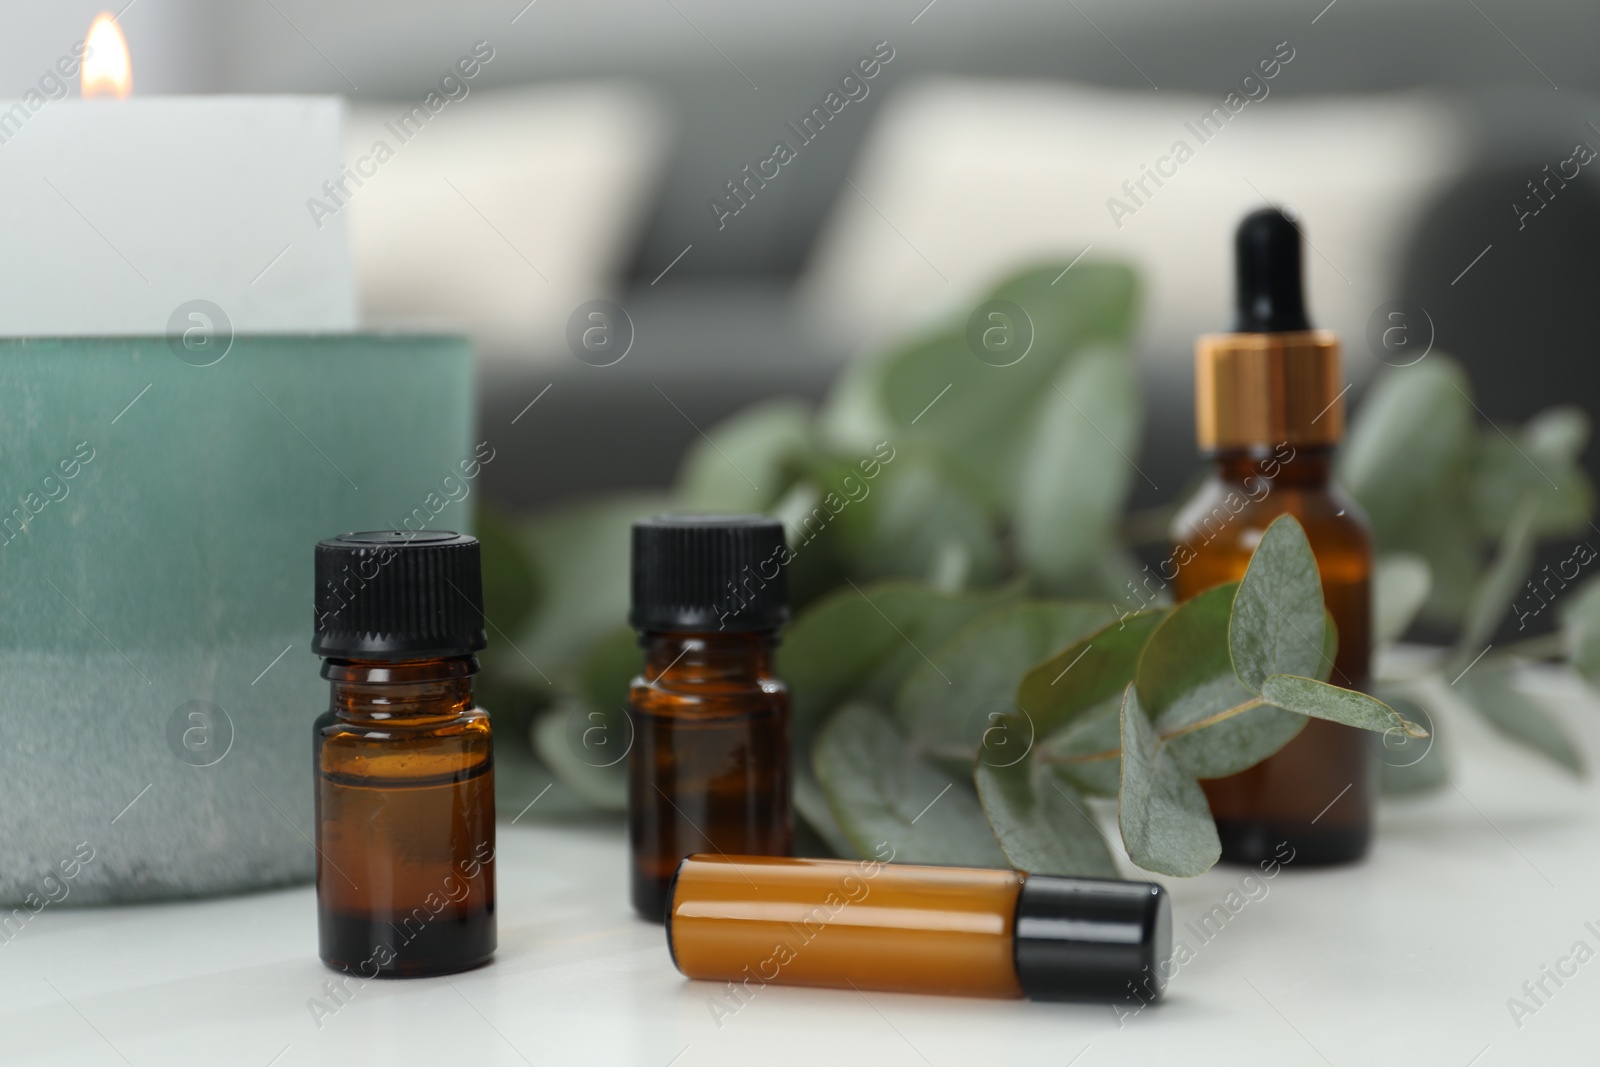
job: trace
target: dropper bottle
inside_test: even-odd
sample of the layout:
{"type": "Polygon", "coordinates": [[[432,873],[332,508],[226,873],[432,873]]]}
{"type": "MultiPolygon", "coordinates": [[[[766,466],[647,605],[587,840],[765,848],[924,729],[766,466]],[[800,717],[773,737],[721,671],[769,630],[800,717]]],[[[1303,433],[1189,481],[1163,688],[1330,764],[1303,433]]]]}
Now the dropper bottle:
{"type": "MultiPolygon", "coordinates": [[[[1201,336],[1196,344],[1196,417],[1199,448],[1214,461],[1211,476],[1180,510],[1172,526],[1176,595],[1185,600],[1211,587],[1241,579],[1268,524],[1289,513],[1303,526],[1318,565],[1325,604],[1336,624],[1338,644],[1330,681],[1359,691],[1369,685],[1372,537],[1360,507],[1331,481],[1334,449],[1343,437],[1344,409],[1339,339],[1332,332],[1312,328],[1303,302],[1300,229],[1282,210],[1268,207],[1243,219],[1236,236],[1237,304],[1234,333],[1201,336]]],[[[1253,863],[1271,860],[1286,841],[1298,864],[1349,862],[1365,855],[1371,838],[1375,780],[1369,737],[1354,727],[1313,718],[1292,741],[1272,757],[1236,775],[1202,782],[1218,827],[1224,862],[1253,863]]]]}

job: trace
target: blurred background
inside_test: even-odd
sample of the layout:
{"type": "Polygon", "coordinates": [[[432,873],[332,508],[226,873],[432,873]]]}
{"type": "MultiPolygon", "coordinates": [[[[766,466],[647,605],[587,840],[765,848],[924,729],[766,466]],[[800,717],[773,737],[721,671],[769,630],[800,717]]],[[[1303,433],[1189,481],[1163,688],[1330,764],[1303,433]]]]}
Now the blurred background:
{"type": "MultiPolygon", "coordinates": [[[[1264,201],[1290,203],[1304,219],[1312,315],[1344,335],[1356,398],[1378,361],[1368,330],[1397,299],[1413,309],[1410,328],[1466,362],[1486,416],[1521,420],[1559,396],[1597,408],[1588,297],[1600,284],[1600,205],[1577,145],[1600,146],[1600,7],[1575,0],[1383,3],[1366,0],[1291,2],[856,0],[757,6],[720,0],[387,0],[132,0],[120,17],[135,63],[135,93],[335,93],[350,100],[347,158],[359,156],[390,121],[422,103],[463,56],[482,58],[481,70],[416,139],[352,198],[351,221],[363,313],[370,325],[443,324],[469,330],[479,346],[480,431],[508,458],[485,469],[485,492],[507,508],[524,509],[579,492],[665,486],[697,432],[759,397],[820,398],[852,356],[949,314],[1002,274],[1033,259],[1126,258],[1141,270],[1146,300],[1139,354],[1148,407],[1136,508],[1175,500],[1194,473],[1190,356],[1194,333],[1228,328],[1230,232],[1239,215],[1264,201]],[[575,311],[602,298],[626,310],[627,357],[605,367],[577,359],[569,335],[575,311]],[[1200,132],[1190,131],[1234,92],[1246,101],[1200,132]],[[1153,167],[1168,168],[1165,184],[1134,185],[1153,167]],[[1193,157],[1161,164],[1181,138],[1193,157]]],[[[0,95],[18,96],[85,31],[98,3],[10,4],[0,50],[0,95]]]]}

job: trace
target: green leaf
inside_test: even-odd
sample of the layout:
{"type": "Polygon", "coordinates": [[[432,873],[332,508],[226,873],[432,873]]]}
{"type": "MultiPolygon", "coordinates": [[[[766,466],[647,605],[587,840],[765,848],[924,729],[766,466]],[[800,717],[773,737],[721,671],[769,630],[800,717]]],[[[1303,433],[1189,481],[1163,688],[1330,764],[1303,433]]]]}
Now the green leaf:
{"type": "Polygon", "coordinates": [[[502,514],[498,507],[480,502],[473,521],[480,547],[484,613],[498,632],[506,634],[516,634],[527,619],[537,600],[537,578],[515,525],[502,514]]]}
{"type": "Polygon", "coordinates": [[[1214,866],[1221,855],[1220,841],[1205,796],[1196,780],[1181,770],[1157,738],[1152,723],[1140,705],[1135,685],[1126,688],[1121,714],[1123,758],[1119,796],[1119,826],[1130,859],[1143,869],[1184,877],[1197,876],[1214,866]]]}
{"type": "Polygon", "coordinates": [[[766,511],[792,483],[792,458],[811,448],[811,407],[803,401],[781,398],[760,402],[711,427],[691,444],[680,465],[675,490],[676,506],[690,510],[759,513],[766,511]]]}
{"type": "Polygon", "coordinates": [[[1274,705],[1300,714],[1332,721],[1379,733],[1398,731],[1409,737],[1422,738],[1429,735],[1423,727],[1406,719],[1382,701],[1365,694],[1306,677],[1281,674],[1267,677],[1261,691],[1263,697],[1274,705]]]}
{"type": "Polygon", "coordinates": [[[1477,453],[1471,468],[1470,492],[1478,523],[1486,536],[1504,537],[1515,507],[1522,498],[1532,493],[1541,501],[1536,528],[1539,536],[1571,536],[1583,530],[1594,508],[1594,490],[1579,458],[1589,436],[1589,420],[1580,408],[1562,406],[1548,409],[1534,416],[1520,430],[1491,427],[1480,432],[1477,453]]]}
{"type": "Polygon", "coordinates": [[[1464,607],[1481,568],[1480,536],[1468,488],[1479,452],[1470,382],[1456,361],[1437,351],[1415,366],[1383,372],[1359,408],[1340,456],[1339,477],[1370,519],[1381,553],[1408,551],[1425,558],[1432,574],[1432,593],[1422,615],[1430,621],[1453,626],[1464,607]]]}
{"type": "MultiPolygon", "coordinates": [[[[1574,669],[1593,686],[1600,689],[1600,578],[1593,578],[1583,584],[1562,613],[1563,639],[1574,669]]],[[[1588,562],[1594,559],[1594,550],[1589,548],[1588,562]]]]}
{"type": "Polygon", "coordinates": [[[983,612],[1018,599],[1021,589],[1013,586],[983,593],[945,594],[914,583],[892,581],[840,588],[802,611],[786,632],[777,657],[777,673],[791,688],[791,736],[794,755],[795,807],[828,843],[842,854],[850,843],[834,822],[820,786],[811,775],[811,744],[824,717],[852,697],[886,706],[907,672],[923,661],[923,655],[983,612]]]}
{"type": "Polygon", "coordinates": [[[1326,669],[1322,657],[1325,617],[1320,578],[1316,561],[1302,527],[1291,515],[1282,515],[1269,526],[1255,550],[1234,601],[1228,632],[1233,666],[1240,681],[1257,693],[1269,675],[1292,674],[1317,677],[1326,669]]]}
{"type": "Polygon", "coordinates": [[[535,719],[530,738],[534,751],[556,779],[588,804],[605,811],[622,811],[627,809],[627,784],[626,760],[611,766],[602,761],[611,757],[610,752],[592,751],[583,742],[589,739],[603,739],[604,748],[625,744],[628,734],[627,716],[612,709],[597,709],[578,698],[569,696],[535,719]]]}
{"type": "Polygon", "coordinates": [[[850,531],[850,552],[855,573],[867,577],[909,577],[936,583],[943,567],[946,586],[954,590],[968,584],[982,584],[997,576],[1004,555],[993,519],[977,494],[948,477],[931,459],[901,449],[898,458],[884,470],[860,505],[849,505],[840,517],[844,529],[850,531]]]}
{"type": "Polygon", "coordinates": [[[1111,618],[1105,604],[1061,601],[1035,601],[1005,606],[979,617],[930,653],[930,661],[917,662],[900,686],[895,701],[895,717],[901,729],[914,744],[964,752],[963,759],[969,764],[993,722],[993,714],[1012,712],[1017,685],[1028,669],[1063,647],[1103,627],[1111,618]]]}
{"type": "Polygon", "coordinates": [[[1169,608],[1128,615],[1075,643],[1029,671],[1017,687],[1016,706],[1031,721],[1039,737],[1047,737],[1108,704],[1120,712],[1123,690],[1134,678],[1141,651],[1149,637],[1167,615],[1169,608]]]}
{"type": "Polygon", "coordinates": [[[989,506],[1007,511],[1016,496],[1019,467],[1034,416],[1057,370],[1079,348],[1092,342],[1125,342],[1132,325],[1136,281],[1127,267],[1084,261],[1063,274],[1064,262],[1031,269],[1010,277],[987,296],[1010,302],[1023,312],[1017,329],[1031,328],[1033,340],[1024,357],[1010,366],[996,366],[979,359],[969,346],[964,322],[948,332],[913,342],[885,357],[881,382],[881,403],[894,430],[890,439],[933,449],[972,483],[987,489],[989,506]]]}
{"type": "Polygon", "coordinates": [[[836,378],[817,416],[816,431],[828,448],[847,454],[868,454],[874,446],[895,436],[895,428],[883,406],[881,398],[885,361],[876,357],[848,360],[836,378]]]}
{"type": "Polygon", "coordinates": [[[1409,553],[1392,553],[1378,559],[1373,583],[1374,647],[1390,644],[1402,638],[1428,599],[1431,587],[1431,574],[1427,562],[1419,556],[1409,553]]]}
{"type": "Polygon", "coordinates": [[[1437,726],[1438,719],[1419,700],[1382,691],[1380,697],[1404,717],[1428,727],[1430,736],[1423,738],[1411,738],[1402,731],[1391,730],[1384,734],[1380,758],[1380,791],[1387,796],[1409,796],[1431,791],[1449,783],[1449,764],[1437,726]]]}
{"type": "Polygon", "coordinates": [[[947,594],[910,582],[889,581],[845,586],[809,607],[789,626],[777,657],[778,676],[786,680],[793,695],[792,733],[798,751],[805,751],[823,716],[849,699],[858,698],[885,707],[908,672],[926,662],[925,655],[982,614],[1019,599],[1020,591],[1015,585],[984,592],[947,594]]]}
{"type": "Polygon", "coordinates": [[[1490,566],[1484,573],[1474,594],[1448,669],[1453,673],[1462,670],[1484,649],[1522,588],[1533,563],[1537,537],[1536,526],[1540,505],[1539,496],[1531,493],[1524,496],[1515,508],[1504,537],[1490,566]]]}
{"type": "Polygon", "coordinates": [[[527,723],[515,738],[496,724],[494,770],[496,816],[501,819],[528,822],[579,817],[592,814],[594,806],[581,799],[556,778],[534,754],[531,744],[523,738],[530,730],[527,723]]]}
{"type": "Polygon", "coordinates": [[[530,675],[532,680],[545,685],[544,676],[554,677],[585,655],[593,643],[610,634],[627,613],[629,605],[629,565],[632,521],[668,510],[670,502],[657,494],[624,494],[598,500],[575,503],[546,514],[521,527],[524,543],[542,582],[542,596],[528,624],[513,637],[515,655],[501,657],[502,664],[530,675]]]}
{"type": "Polygon", "coordinates": [[[1089,349],[1063,367],[1045,389],[1037,422],[1023,455],[1015,512],[1018,548],[1024,564],[1049,588],[1062,589],[1073,577],[1090,568],[1117,542],[1118,524],[1137,472],[1134,459],[1140,436],[1140,408],[1137,379],[1126,353],[1107,348],[1089,349]]]}
{"type": "Polygon", "coordinates": [[[815,775],[810,759],[792,767],[793,781],[792,785],[794,809],[836,857],[848,858],[864,856],[836,821],[825,791],[815,775]]]}
{"type": "Polygon", "coordinates": [[[1241,583],[1229,583],[1203,592],[1175,608],[1151,635],[1139,660],[1136,679],[1141,705],[1154,720],[1158,735],[1167,738],[1166,749],[1181,770],[1197,778],[1217,778],[1240,772],[1276,752],[1304,728],[1305,717],[1262,703],[1236,676],[1229,646],[1229,621],[1241,583]]]}
{"type": "Polygon", "coordinates": [[[1414,525],[1414,518],[1435,509],[1442,498],[1461,493],[1475,438],[1470,383],[1457,362],[1438,351],[1417,365],[1381,373],[1357,412],[1340,455],[1339,480],[1359,500],[1386,551],[1401,546],[1396,535],[1414,525]]]}
{"type": "MultiPolygon", "coordinates": [[[[1092,795],[1111,797],[1117,795],[1120,783],[1121,707],[1120,696],[1102,701],[1087,713],[1075,719],[1038,745],[1039,761],[1050,765],[1063,780],[1092,795]]],[[[989,758],[999,758],[991,752],[989,758]]]]}
{"type": "Polygon", "coordinates": [[[1099,828],[1089,815],[1086,801],[1070,783],[1062,781],[1048,769],[1026,759],[1009,766],[994,766],[980,760],[975,769],[975,781],[983,810],[1008,861],[1014,868],[1032,873],[1118,878],[1119,872],[1099,828]]]}
{"type": "Polygon", "coordinates": [[[886,717],[868,704],[850,702],[829,720],[818,735],[812,762],[836,820],[858,855],[872,854],[884,843],[891,845],[899,862],[999,867],[1006,863],[970,784],[948,775],[914,754],[886,717]]]}
{"type": "Polygon", "coordinates": [[[1469,704],[1497,731],[1511,740],[1545,756],[1580,777],[1586,773],[1584,761],[1579,748],[1559,718],[1545,707],[1543,699],[1516,686],[1509,671],[1485,664],[1461,677],[1456,687],[1469,704]]]}
{"type": "Polygon", "coordinates": [[[630,683],[643,669],[643,656],[632,629],[620,626],[590,648],[576,671],[577,688],[534,722],[531,739],[535,752],[563,784],[588,802],[605,810],[625,810],[627,797],[627,756],[634,740],[628,709],[630,683]]]}

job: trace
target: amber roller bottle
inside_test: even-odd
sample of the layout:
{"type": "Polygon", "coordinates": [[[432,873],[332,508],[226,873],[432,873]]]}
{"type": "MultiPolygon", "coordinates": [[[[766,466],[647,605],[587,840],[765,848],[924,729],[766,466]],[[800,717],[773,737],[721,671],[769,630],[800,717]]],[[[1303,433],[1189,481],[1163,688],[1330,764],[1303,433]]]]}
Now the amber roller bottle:
{"type": "MultiPolygon", "coordinates": [[[[1346,688],[1365,689],[1369,684],[1371,535],[1358,506],[1331,482],[1334,448],[1342,438],[1344,419],[1339,344],[1335,334],[1310,328],[1302,297],[1300,232],[1280,210],[1264,209],[1245,217],[1237,232],[1237,332],[1199,337],[1196,352],[1197,427],[1200,449],[1214,459],[1213,474],[1177,515],[1173,529],[1176,592],[1180,600],[1243,576],[1256,543],[1276,516],[1291,513],[1304,528],[1319,567],[1325,603],[1337,626],[1338,648],[1330,680],[1346,688]]],[[[1371,838],[1374,777],[1369,737],[1357,729],[1313,718],[1296,738],[1269,759],[1239,774],[1202,783],[1218,826],[1225,861],[1256,862],[1270,858],[1280,842],[1288,841],[1299,864],[1355,861],[1365,854],[1371,838]]]]}
{"type": "Polygon", "coordinates": [[[315,722],[317,884],[321,959],[331,967],[359,977],[417,977],[455,972],[485,963],[496,948],[492,745],[488,716],[472,700],[477,651],[485,647],[478,541],[459,533],[394,531],[349,534],[317,544],[314,651],[325,659],[321,674],[331,682],[331,705],[315,722]]]}
{"type": "Polygon", "coordinates": [[[1159,997],[1171,966],[1171,909],[1165,892],[1154,884],[1023,874],[1016,871],[893,864],[884,862],[709,855],[687,857],[672,884],[667,922],[668,946],[675,964],[687,977],[726,982],[727,1011],[737,1010],[760,986],[771,983],[932,994],[1053,1000],[1126,998],[1147,1003],[1159,997]]]}
{"type": "Polygon", "coordinates": [[[659,922],[664,916],[668,885],[681,859],[698,851],[786,856],[792,849],[792,829],[787,690],[771,673],[778,632],[788,617],[786,574],[788,555],[782,527],[777,521],[753,516],[665,515],[633,525],[631,624],[639,631],[646,664],[630,690],[629,817],[633,906],[642,917],[659,922]]]}

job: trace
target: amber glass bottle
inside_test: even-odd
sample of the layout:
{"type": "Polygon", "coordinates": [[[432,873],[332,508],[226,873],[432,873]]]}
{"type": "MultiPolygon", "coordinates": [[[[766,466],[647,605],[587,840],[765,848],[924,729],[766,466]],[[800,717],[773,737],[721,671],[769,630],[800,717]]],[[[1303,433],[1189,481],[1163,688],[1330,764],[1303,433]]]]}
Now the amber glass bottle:
{"type": "MultiPolygon", "coordinates": [[[[1177,515],[1173,528],[1176,594],[1181,599],[1243,576],[1254,548],[1273,519],[1287,512],[1303,525],[1320,570],[1325,604],[1337,625],[1338,647],[1330,681],[1347,688],[1364,689],[1369,685],[1371,534],[1359,507],[1331,482],[1332,452],[1344,432],[1338,338],[1309,326],[1302,298],[1300,234],[1294,224],[1274,208],[1253,213],[1242,222],[1237,236],[1238,310],[1235,333],[1203,336],[1197,343],[1197,425],[1200,448],[1214,459],[1214,473],[1177,515]]],[[[1375,777],[1369,737],[1358,729],[1312,718],[1300,734],[1274,756],[1239,774],[1202,783],[1218,826],[1225,861],[1249,863],[1270,859],[1280,842],[1289,842],[1298,863],[1337,863],[1360,859],[1370,844],[1375,777]]]]}
{"type": "Polygon", "coordinates": [[[356,533],[318,543],[315,652],[325,659],[322,673],[331,683],[330,707],[315,722],[317,892],[321,959],[331,967],[364,978],[429,976],[464,970],[487,962],[495,950],[493,755],[489,717],[473,701],[472,678],[478,668],[475,652],[485,647],[477,541],[460,534],[395,532],[356,533]]]}
{"type": "Polygon", "coordinates": [[[668,946],[676,966],[688,977],[732,983],[721,1011],[713,1000],[711,1011],[719,1023],[768,983],[979,997],[1027,997],[1038,1000],[1120,997],[1133,992],[1141,1002],[1158,999],[1172,965],[1170,906],[1163,890],[1154,884],[1025,874],[1015,871],[886,863],[893,852],[883,845],[877,858],[862,861],[699,855],[684,860],[671,887],[667,924],[668,946]]]}
{"type": "Polygon", "coordinates": [[[629,816],[633,906],[643,918],[662,921],[671,878],[683,857],[701,851],[784,856],[793,848],[787,690],[771,671],[777,635],[787,616],[785,575],[788,555],[780,523],[749,516],[661,516],[633,526],[633,623],[646,654],[645,672],[632,683],[629,816]]]}

